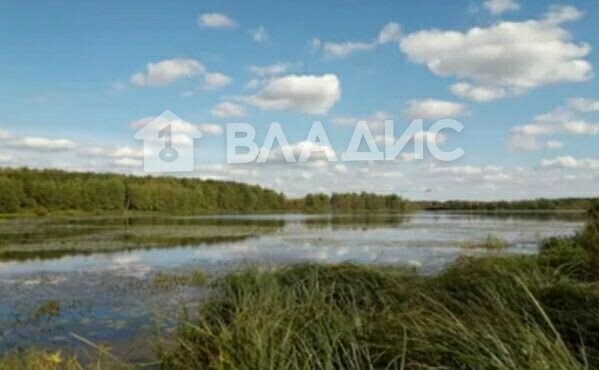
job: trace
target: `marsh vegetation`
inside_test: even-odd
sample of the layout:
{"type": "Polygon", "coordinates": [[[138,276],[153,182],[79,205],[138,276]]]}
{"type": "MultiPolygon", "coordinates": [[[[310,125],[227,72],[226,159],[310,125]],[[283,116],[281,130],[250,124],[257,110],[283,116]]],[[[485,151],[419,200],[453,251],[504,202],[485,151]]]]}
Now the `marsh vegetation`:
{"type": "MultiPolygon", "coordinates": [[[[440,274],[425,277],[406,267],[365,265],[347,263],[330,265],[312,264],[250,268],[232,272],[209,283],[210,295],[196,308],[190,307],[180,320],[174,336],[165,336],[156,343],[159,349],[157,361],[152,366],[167,369],[499,369],[599,369],[599,208],[590,211],[588,225],[573,237],[550,238],[544,241],[539,255],[505,255],[461,258],[440,274]]],[[[81,359],[50,351],[29,351],[6,354],[0,362],[0,369],[22,368],[27,369],[79,369],[81,359]]],[[[92,368],[114,369],[124,366],[139,368],[140,364],[115,362],[100,350],[95,359],[82,361],[92,368]]],[[[204,283],[204,273],[195,275],[160,275],[154,280],[168,285],[204,283]]]]}

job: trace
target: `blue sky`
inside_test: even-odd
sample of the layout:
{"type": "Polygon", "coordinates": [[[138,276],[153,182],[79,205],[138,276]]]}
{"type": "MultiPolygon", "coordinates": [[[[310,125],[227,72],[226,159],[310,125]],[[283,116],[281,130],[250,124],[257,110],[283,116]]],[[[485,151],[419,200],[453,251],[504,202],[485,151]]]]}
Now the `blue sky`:
{"type": "Polygon", "coordinates": [[[419,2],[338,0],[334,1],[191,1],[17,2],[0,4],[0,165],[141,173],[141,142],[134,140],[132,126],[168,109],[206,131],[198,144],[197,170],[185,176],[230,179],[261,184],[294,195],[317,191],[356,191],[395,192],[416,199],[478,198],[483,199],[599,195],[595,185],[599,176],[599,87],[596,80],[599,3],[590,0],[559,3],[509,0],[425,1],[419,2]],[[280,121],[292,146],[301,145],[314,119],[322,121],[336,153],[344,152],[353,130],[349,122],[367,118],[376,137],[385,141],[377,120],[392,118],[399,130],[417,114],[429,125],[439,118],[456,118],[466,126],[461,134],[445,134],[440,143],[448,148],[461,146],[467,154],[457,162],[441,163],[430,158],[414,162],[408,155],[391,163],[325,163],[316,159],[306,164],[267,163],[230,166],[225,163],[225,136],[222,129],[227,122],[246,122],[256,125],[260,142],[270,121],[280,121]],[[284,90],[291,84],[300,87],[301,92],[284,90]]]}

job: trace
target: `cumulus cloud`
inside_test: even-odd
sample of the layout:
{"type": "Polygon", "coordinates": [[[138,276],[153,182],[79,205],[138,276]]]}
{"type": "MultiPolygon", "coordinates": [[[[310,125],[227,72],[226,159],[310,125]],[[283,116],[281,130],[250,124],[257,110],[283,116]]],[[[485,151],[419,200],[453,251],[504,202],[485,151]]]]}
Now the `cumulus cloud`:
{"type": "Polygon", "coordinates": [[[130,158],[119,158],[115,160],[111,163],[115,166],[120,167],[140,167],[143,165],[143,161],[138,159],[130,158]]]}
{"type": "Polygon", "coordinates": [[[501,173],[503,169],[497,166],[487,166],[481,167],[469,165],[463,166],[452,166],[442,167],[432,166],[429,170],[430,173],[438,174],[439,173],[446,173],[454,175],[473,175],[490,174],[494,174],[501,173]]]}
{"type": "Polygon", "coordinates": [[[225,132],[224,131],[222,126],[218,124],[208,123],[201,123],[196,125],[197,128],[204,134],[212,135],[217,136],[221,135],[225,132]]]}
{"type": "Polygon", "coordinates": [[[242,117],[247,115],[245,109],[240,105],[234,103],[228,102],[222,102],[215,106],[211,111],[211,115],[221,118],[227,118],[242,117]]]}
{"type": "Polygon", "coordinates": [[[118,148],[112,147],[93,147],[91,148],[87,148],[82,150],[81,154],[88,156],[94,157],[117,158],[122,158],[143,159],[143,149],[136,149],[129,147],[122,147],[118,148]]]}
{"type": "Polygon", "coordinates": [[[546,142],[546,147],[549,149],[560,149],[564,147],[564,144],[561,142],[557,140],[550,140],[546,142]]]}
{"type": "Polygon", "coordinates": [[[541,164],[541,168],[550,169],[599,169],[599,160],[587,158],[581,159],[577,159],[571,156],[562,156],[552,159],[544,159],[541,164]]]}
{"type": "Polygon", "coordinates": [[[460,82],[462,83],[457,83],[450,86],[450,90],[454,95],[471,100],[477,102],[487,102],[502,98],[506,96],[506,92],[504,88],[498,87],[488,87],[474,86],[470,83],[460,82]]]}
{"type": "Polygon", "coordinates": [[[568,101],[568,105],[574,109],[580,112],[599,112],[599,99],[581,98],[573,98],[568,101]]]}
{"type": "Polygon", "coordinates": [[[255,77],[246,83],[245,88],[248,89],[256,89],[266,84],[274,77],[279,76],[284,74],[291,68],[291,64],[287,63],[279,62],[269,65],[260,66],[252,65],[247,67],[250,73],[255,77]]]}
{"type": "Polygon", "coordinates": [[[4,129],[0,129],[0,140],[2,141],[6,140],[10,140],[14,138],[14,135],[9,131],[4,129]]]}
{"type": "Polygon", "coordinates": [[[340,59],[348,56],[354,53],[364,51],[369,51],[374,49],[379,45],[398,41],[401,37],[401,29],[400,25],[394,22],[390,22],[383,26],[378,35],[377,38],[371,41],[352,41],[340,42],[324,41],[318,38],[314,38],[312,41],[312,47],[316,50],[322,50],[326,57],[340,59]]]}
{"type": "Polygon", "coordinates": [[[205,28],[216,28],[218,29],[235,28],[238,26],[237,22],[228,16],[222,13],[203,13],[198,16],[198,26],[205,28]]]}
{"type": "Polygon", "coordinates": [[[311,75],[288,75],[273,79],[253,95],[242,97],[240,99],[248,103],[265,110],[280,110],[293,111],[310,114],[326,114],[341,97],[341,89],[339,80],[335,74],[326,74],[321,76],[311,75]]]}
{"type": "Polygon", "coordinates": [[[204,81],[201,87],[205,90],[216,90],[228,86],[233,81],[230,77],[224,74],[220,73],[207,73],[204,77],[204,81]]]}
{"type": "Polygon", "coordinates": [[[461,104],[453,102],[430,99],[426,99],[424,100],[413,100],[408,102],[405,113],[412,119],[433,119],[454,118],[462,115],[467,112],[465,106],[461,104]]]}
{"type": "Polygon", "coordinates": [[[465,97],[477,97],[486,101],[519,94],[544,85],[567,82],[577,82],[589,80],[592,76],[592,65],[584,58],[590,53],[591,47],[586,43],[573,43],[571,34],[563,27],[564,23],[578,19],[582,14],[574,7],[552,7],[543,18],[516,22],[500,22],[487,27],[476,27],[466,31],[425,30],[405,35],[400,41],[400,49],[413,62],[426,65],[431,72],[440,76],[452,76],[469,85],[459,85],[452,90],[465,97]],[[484,90],[472,90],[477,87],[484,90]]]}
{"type": "Polygon", "coordinates": [[[401,28],[399,24],[394,22],[390,22],[385,25],[381,30],[378,35],[377,40],[378,44],[384,44],[392,42],[396,42],[400,40],[401,36],[401,28]]]}
{"type": "Polygon", "coordinates": [[[145,72],[134,74],[131,78],[131,82],[136,85],[145,87],[148,86],[165,86],[179,80],[192,77],[204,72],[205,68],[201,63],[193,59],[184,59],[177,58],[164,60],[154,63],[148,63],[145,72]]]}
{"type": "Polygon", "coordinates": [[[550,140],[544,143],[539,139],[544,136],[559,135],[592,136],[599,135],[599,123],[587,122],[583,116],[595,112],[599,112],[599,100],[584,98],[573,98],[568,100],[566,104],[546,113],[536,116],[531,123],[512,128],[509,143],[510,147],[517,149],[530,150],[536,150],[545,148],[552,149],[556,149],[555,140],[550,140]]]}
{"type": "Polygon", "coordinates": [[[512,0],[486,0],[483,5],[491,14],[495,15],[499,15],[509,11],[515,11],[520,9],[520,5],[516,1],[512,0]]]}
{"type": "Polygon", "coordinates": [[[369,129],[377,131],[384,129],[385,124],[385,120],[391,119],[391,116],[387,112],[383,111],[374,111],[371,115],[366,117],[346,116],[335,116],[331,118],[331,122],[335,125],[342,126],[346,126],[354,128],[357,124],[358,121],[366,121],[369,129]]]}
{"type": "Polygon", "coordinates": [[[54,139],[43,137],[37,137],[27,136],[22,138],[13,140],[10,144],[15,147],[23,149],[38,151],[64,151],[72,149],[76,147],[75,143],[68,139],[54,139]]]}

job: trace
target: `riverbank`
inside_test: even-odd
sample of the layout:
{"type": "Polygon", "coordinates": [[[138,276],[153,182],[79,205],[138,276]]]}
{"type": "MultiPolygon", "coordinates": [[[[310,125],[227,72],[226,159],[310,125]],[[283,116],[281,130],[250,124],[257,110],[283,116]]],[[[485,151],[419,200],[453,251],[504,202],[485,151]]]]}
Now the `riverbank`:
{"type": "MultiPolygon", "coordinates": [[[[269,269],[255,268],[232,273],[212,283],[210,298],[180,321],[175,340],[164,340],[157,343],[160,366],[167,369],[306,369],[327,368],[418,369],[422,368],[479,369],[593,369],[599,366],[599,219],[593,212],[586,228],[574,237],[547,239],[538,256],[501,256],[460,259],[440,275],[425,277],[403,267],[352,265],[299,265],[269,269]]],[[[62,368],[71,361],[62,354],[37,352],[7,355],[0,363],[0,368],[54,369],[62,368]]],[[[119,365],[101,350],[101,366],[112,369],[119,365]]]]}

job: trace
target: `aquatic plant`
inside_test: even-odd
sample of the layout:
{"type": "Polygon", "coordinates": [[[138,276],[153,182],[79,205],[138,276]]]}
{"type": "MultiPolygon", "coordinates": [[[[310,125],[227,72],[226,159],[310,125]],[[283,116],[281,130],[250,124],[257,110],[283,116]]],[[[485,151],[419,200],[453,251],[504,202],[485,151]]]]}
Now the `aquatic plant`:
{"type": "Polygon", "coordinates": [[[154,286],[163,289],[169,289],[178,286],[203,286],[206,282],[206,276],[203,272],[199,270],[195,270],[195,271],[179,273],[160,272],[155,275],[152,282],[154,286]]]}
{"type": "Polygon", "coordinates": [[[478,241],[464,241],[459,244],[460,247],[466,249],[480,249],[499,250],[507,248],[509,245],[507,241],[496,236],[492,235],[488,235],[485,239],[478,241]]]}

